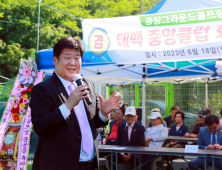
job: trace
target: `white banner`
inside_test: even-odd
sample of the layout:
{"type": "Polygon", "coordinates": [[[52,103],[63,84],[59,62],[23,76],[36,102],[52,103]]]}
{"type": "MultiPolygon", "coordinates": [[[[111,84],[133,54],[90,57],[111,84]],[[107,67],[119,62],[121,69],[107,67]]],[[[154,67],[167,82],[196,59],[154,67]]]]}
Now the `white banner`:
{"type": "Polygon", "coordinates": [[[111,18],[93,19],[84,19],[82,23],[83,27],[83,38],[85,50],[87,52],[92,52],[84,56],[83,62],[88,63],[96,63],[112,62],[120,64],[166,62],[178,61],[197,60],[205,59],[222,58],[222,21],[222,7],[216,7],[218,8],[213,8],[191,11],[176,12],[172,13],[148,15],[135,16],[111,18]]]}

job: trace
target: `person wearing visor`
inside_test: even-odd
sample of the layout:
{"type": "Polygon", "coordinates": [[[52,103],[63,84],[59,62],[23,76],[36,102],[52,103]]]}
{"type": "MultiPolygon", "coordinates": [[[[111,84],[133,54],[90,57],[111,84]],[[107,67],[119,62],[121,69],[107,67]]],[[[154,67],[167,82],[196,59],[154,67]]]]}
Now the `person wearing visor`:
{"type": "Polygon", "coordinates": [[[205,127],[205,122],[204,124],[205,119],[208,114],[209,113],[205,110],[201,110],[200,112],[199,110],[199,120],[195,125],[190,133],[186,133],[185,136],[185,137],[190,138],[198,138],[199,133],[201,128],[205,127]]]}
{"type": "MultiPolygon", "coordinates": [[[[143,146],[145,145],[144,132],[145,130],[143,126],[139,124],[134,121],[136,115],[136,111],[135,107],[127,107],[125,113],[125,117],[126,123],[123,123],[118,126],[117,134],[117,138],[115,143],[116,145],[125,146],[143,146]]],[[[123,162],[125,163],[129,162],[133,164],[130,165],[133,167],[134,160],[134,156],[129,153],[121,153],[119,157],[119,163],[123,162]]]]}
{"type": "MultiPolygon", "coordinates": [[[[168,135],[168,129],[162,125],[162,121],[161,114],[158,112],[152,112],[151,115],[150,119],[153,126],[151,128],[147,128],[147,129],[144,134],[145,140],[145,146],[150,147],[162,147],[163,144],[166,139],[167,139],[168,135]]],[[[155,158],[157,156],[155,155],[146,155],[146,157],[144,163],[149,161],[155,158]]],[[[143,169],[146,170],[148,167],[152,162],[149,162],[143,166],[143,169]]]]}

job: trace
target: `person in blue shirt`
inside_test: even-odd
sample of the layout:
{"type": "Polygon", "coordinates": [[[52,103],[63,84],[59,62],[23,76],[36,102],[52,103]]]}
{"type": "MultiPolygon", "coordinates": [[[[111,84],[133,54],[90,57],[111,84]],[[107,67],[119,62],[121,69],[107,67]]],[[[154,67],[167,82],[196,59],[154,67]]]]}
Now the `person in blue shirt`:
{"type": "MultiPolygon", "coordinates": [[[[179,111],[178,110],[175,114],[174,119],[175,117],[176,124],[171,126],[171,128],[169,132],[169,136],[184,136],[188,131],[188,127],[183,123],[185,116],[183,112],[179,111]]],[[[176,142],[172,141],[170,142],[163,147],[179,148],[183,148],[185,147],[185,143],[181,142],[176,142]]],[[[168,155],[166,158],[167,162],[167,169],[171,169],[172,167],[172,160],[176,158],[172,156],[171,159],[168,155]]]]}

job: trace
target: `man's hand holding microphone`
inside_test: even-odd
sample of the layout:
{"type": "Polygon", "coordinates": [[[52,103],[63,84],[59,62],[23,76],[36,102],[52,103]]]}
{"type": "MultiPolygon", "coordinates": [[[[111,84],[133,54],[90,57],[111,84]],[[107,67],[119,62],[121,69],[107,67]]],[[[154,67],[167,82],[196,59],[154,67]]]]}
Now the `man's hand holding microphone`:
{"type": "MultiPolygon", "coordinates": [[[[91,102],[89,94],[88,96],[89,92],[88,90],[87,92],[87,88],[82,82],[82,76],[78,74],[75,74],[74,77],[74,81],[77,83],[78,87],[73,90],[70,95],[68,99],[65,103],[65,104],[69,111],[78,104],[80,100],[85,99],[88,105],[89,104],[90,106],[91,102]]],[[[121,97],[121,95],[117,96],[115,96],[117,92],[115,91],[110,97],[109,99],[105,100],[104,101],[101,95],[98,95],[100,102],[100,109],[103,116],[108,117],[108,114],[113,110],[118,110],[119,108],[117,106],[123,103],[118,101],[121,97]]]]}

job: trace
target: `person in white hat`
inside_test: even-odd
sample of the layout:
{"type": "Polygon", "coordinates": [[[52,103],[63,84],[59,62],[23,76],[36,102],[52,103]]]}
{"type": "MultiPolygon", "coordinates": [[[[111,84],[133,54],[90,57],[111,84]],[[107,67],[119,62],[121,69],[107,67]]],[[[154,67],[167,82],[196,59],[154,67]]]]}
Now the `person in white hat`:
{"type": "MultiPolygon", "coordinates": [[[[115,143],[116,145],[125,146],[143,146],[145,145],[145,141],[144,134],[145,130],[143,126],[139,124],[134,122],[134,119],[136,115],[136,111],[135,107],[127,107],[125,111],[125,117],[126,123],[123,123],[118,126],[117,134],[117,138],[115,143]]],[[[133,155],[129,154],[121,153],[119,157],[120,158],[119,163],[124,162],[128,162],[132,163],[132,169],[134,161],[133,155]]]]}
{"type": "MultiPolygon", "coordinates": [[[[157,112],[161,113],[159,108],[154,108],[151,110],[151,114],[153,112],[157,112]]],[[[161,123],[164,127],[167,127],[167,124],[166,123],[162,118],[161,123]]],[[[147,126],[147,128],[152,127],[153,126],[151,120],[150,122],[147,126]]]]}
{"type": "MultiPolygon", "coordinates": [[[[162,147],[162,146],[164,142],[168,136],[168,129],[161,124],[162,118],[161,119],[161,114],[158,112],[152,112],[151,115],[150,119],[152,123],[153,126],[151,128],[147,128],[147,129],[144,134],[145,138],[145,146],[152,147],[162,147]]],[[[149,161],[156,157],[156,155],[147,155],[147,157],[143,160],[145,160],[144,163],[149,161]]],[[[153,162],[149,162],[143,166],[143,169],[147,169],[147,167],[153,162]]]]}

